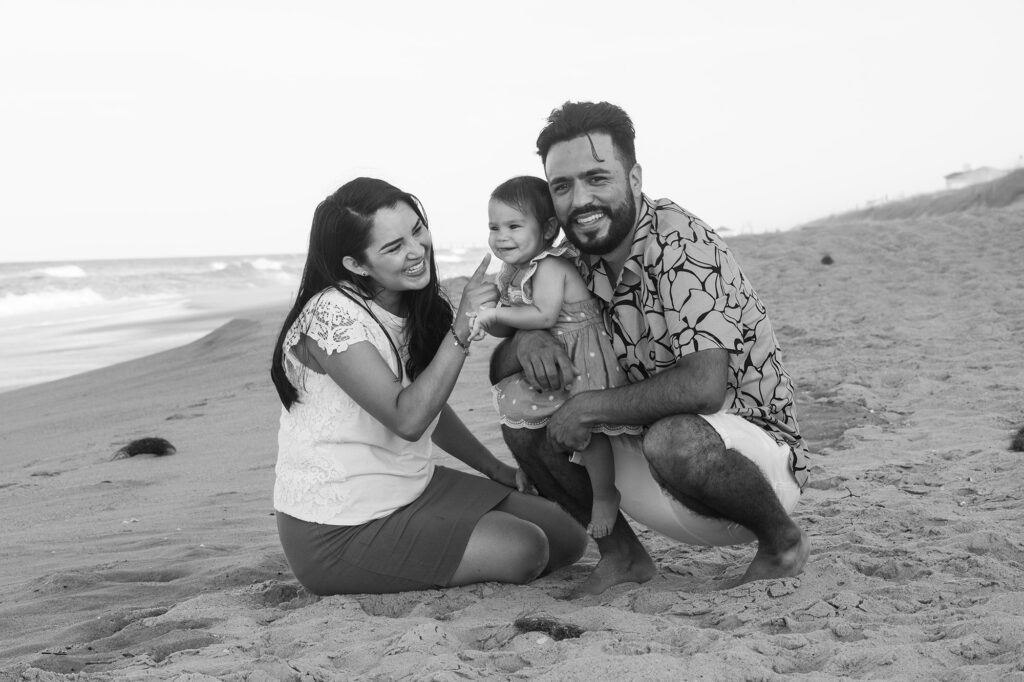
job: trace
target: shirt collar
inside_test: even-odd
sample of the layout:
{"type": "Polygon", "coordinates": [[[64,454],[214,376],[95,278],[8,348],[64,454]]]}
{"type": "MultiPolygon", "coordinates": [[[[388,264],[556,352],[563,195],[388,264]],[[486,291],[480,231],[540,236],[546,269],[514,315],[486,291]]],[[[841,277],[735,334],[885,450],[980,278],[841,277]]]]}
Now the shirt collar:
{"type": "Polygon", "coordinates": [[[654,203],[646,196],[642,194],[637,213],[637,219],[633,229],[631,247],[623,266],[617,286],[613,286],[610,280],[608,264],[602,257],[580,253],[579,260],[590,274],[589,279],[592,283],[591,291],[605,301],[610,303],[617,288],[634,286],[643,275],[643,259],[648,239],[656,230],[656,216],[654,203]]]}

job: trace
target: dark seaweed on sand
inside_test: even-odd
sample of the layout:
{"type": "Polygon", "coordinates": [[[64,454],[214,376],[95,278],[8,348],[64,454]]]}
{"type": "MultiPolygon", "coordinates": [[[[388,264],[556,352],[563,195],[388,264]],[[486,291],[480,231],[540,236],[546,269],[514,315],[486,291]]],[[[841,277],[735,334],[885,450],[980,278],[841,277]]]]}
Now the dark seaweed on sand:
{"type": "Polygon", "coordinates": [[[1024,452],[1024,425],[1017,432],[1011,441],[1010,449],[1013,451],[1024,452]]]}
{"type": "Polygon", "coordinates": [[[581,628],[571,623],[564,623],[548,616],[525,616],[514,620],[514,626],[521,632],[539,631],[548,634],[554,641],[560,641],[564,639],[577,638],[585,631],[581,628]]]}
{"type": "Polygon", "coordinates": [[[176,448],[168,441],[162,438],[156,437],[148,437],[132,441],[113,454],[113,460],[131,457],[142,454],[147,454],[155,456],[164,456],[176,454],[176,448]]]}

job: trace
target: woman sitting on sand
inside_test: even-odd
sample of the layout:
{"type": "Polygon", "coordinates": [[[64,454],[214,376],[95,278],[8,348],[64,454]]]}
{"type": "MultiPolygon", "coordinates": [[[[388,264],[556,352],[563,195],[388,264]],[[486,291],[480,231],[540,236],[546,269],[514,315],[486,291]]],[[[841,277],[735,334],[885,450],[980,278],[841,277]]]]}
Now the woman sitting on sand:
{"type": "Polygon", "coordinates": [[[297,298],[282,327],[273,355],[271,374],[282,403],[274,500],[279,534],[287,560],[300,583],[315,594],[378,593],[446,587],[485,581],[523,583],[579,559],[587,541],[580,527],[553,502],[511,489],[526,483],[518,470],[501,462],[474,437],[447,403],[469,350],[469,312],[497,299],[496,287],[483,281],[486,258],[465,286],[456,315],[440,290],[426,217],[417,198],[381,180],[358,177],[319,204],[314,213],[307,258],[297,298]],[[472,475],[435,465],[431,457],[434,444],[489,478],[472,475]]]}

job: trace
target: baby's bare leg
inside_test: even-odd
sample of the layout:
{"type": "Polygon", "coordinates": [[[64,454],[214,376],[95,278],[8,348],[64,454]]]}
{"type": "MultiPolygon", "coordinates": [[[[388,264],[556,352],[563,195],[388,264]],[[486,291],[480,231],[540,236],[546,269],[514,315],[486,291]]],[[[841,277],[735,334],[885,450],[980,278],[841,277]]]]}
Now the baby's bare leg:
{"type": "Polygon", "coordinates": [[[586,531],[596,539],[608,535],[614,526],[619,509],[620,495],[615,486],[614,473],[614,461],[610,441],[604,434],[593,434],[589,446],[578,453],[589,475],[593,492],[593,499],[591,519],[586,531]]]}

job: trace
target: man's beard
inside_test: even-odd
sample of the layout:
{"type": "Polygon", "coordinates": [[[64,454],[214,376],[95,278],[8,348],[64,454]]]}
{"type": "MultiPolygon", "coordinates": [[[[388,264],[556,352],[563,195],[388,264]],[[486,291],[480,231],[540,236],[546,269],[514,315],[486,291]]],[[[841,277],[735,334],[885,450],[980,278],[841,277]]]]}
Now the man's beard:
{"type": "Polygon", "coordinates": [[[582,240],[567,226],[562,227],[569,241],[584,253],[595,255],[605,255],[611,252],[630,234],[633,229],[636,218],[636,203],[632,192],[627,191],[625,200],[611,207],[600,206],[592,204],[575,210],[568,216],[567,221],[570,225],[577,216],[597,210],[602,211],[610,220],[610,226],[604,237],[582,240]]]}

